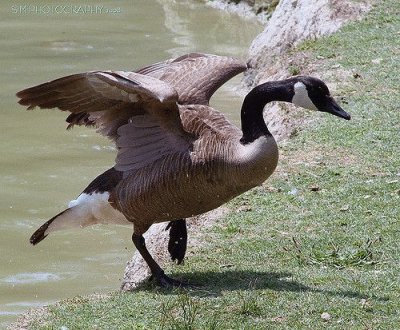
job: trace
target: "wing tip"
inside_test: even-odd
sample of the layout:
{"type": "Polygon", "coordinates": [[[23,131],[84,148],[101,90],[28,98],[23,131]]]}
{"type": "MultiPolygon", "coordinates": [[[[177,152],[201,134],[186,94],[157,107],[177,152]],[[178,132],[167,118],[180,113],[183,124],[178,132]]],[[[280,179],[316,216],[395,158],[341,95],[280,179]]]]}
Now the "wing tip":
{"type": "Polygon", "coordinates": [[[28,107],[27,108],[27,110],[33,110],[38,104],[34,102],[35,96],[35,87],[31,87],[20,91],[15,94],[18,99],[19,97],[18,104],[28,107]]]}
{"type": "Polygon", "coordinates": [[[29,101],[24,99],[20,99],[18,102],[18,104],[22,105],[22,106],[26,107],[26,110],[32,110],[36,108],[37,104],[34,104],[30,102],[29,101]]]}

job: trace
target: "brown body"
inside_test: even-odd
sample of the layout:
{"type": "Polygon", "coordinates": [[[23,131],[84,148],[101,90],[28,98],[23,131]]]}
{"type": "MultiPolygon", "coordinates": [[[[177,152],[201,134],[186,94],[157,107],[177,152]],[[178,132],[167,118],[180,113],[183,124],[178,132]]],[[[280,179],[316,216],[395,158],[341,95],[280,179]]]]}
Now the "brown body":
{"type": "Polygon", "coordinates": [[[241,145],[239,141],[242,135],[240,130],[228,122],[223,115],[206,106],[197,106],[195,111],[185,106],[179,106],[184,130],[191,134],[194,139],[192,150],[171,154],[125,176],[111,193],[110,200],[115,207],[123,213],[129,221],[134,223],[135,232],[143,234],[152,223],[189,217],[209,211],[223,204],[238,195],[260,184],[268,178],[275,169],[278,159],[278,150],[273,136],[264,138],[245,146],[241,145]],[[199,118],[208,118],[209,123],[205,124],[204,120],[200,121],[199,118]]]}

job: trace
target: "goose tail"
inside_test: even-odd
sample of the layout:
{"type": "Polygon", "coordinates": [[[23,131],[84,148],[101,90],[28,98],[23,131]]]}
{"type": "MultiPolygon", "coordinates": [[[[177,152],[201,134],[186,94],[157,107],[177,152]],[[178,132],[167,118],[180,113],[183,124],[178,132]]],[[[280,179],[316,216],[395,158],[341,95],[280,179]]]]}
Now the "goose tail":
{"type": "Polygon", "coordinates": [[[82,228],[96,223],[96,219],[91,216],[89,216],[87,212],[82,212],[82,205],[78,205],[66,209],[55,216],[46,222],[39,228],[36,230],[30,238],[30,242],[33,246],[37,244],[47,237],[50,232],[67,229],[76,228],[82,228]]]}

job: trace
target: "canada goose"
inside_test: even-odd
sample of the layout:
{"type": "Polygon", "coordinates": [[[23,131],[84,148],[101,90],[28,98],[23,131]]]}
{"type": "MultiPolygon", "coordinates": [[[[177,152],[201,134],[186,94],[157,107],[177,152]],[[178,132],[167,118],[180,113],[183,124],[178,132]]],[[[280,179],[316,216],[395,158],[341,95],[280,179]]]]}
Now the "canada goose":
{"type": "Polygon", "coordinates": [[[279,81],[267,82],[256,87],[245,97],[241,111],[241,129],[231,124],[223,114],[208,106],[208,102],[213,93],[226,81],[247,68],[245,63],[229,57],[193,53],[146,67],[135,72],[113,71],[96,71],[71,75],[17,92],[19,103],[31,109],[37,106],[41,108],[56,108],[70,112],[67,121],[70,128],[74,125],[96,126],[99,132],[114,141],[118,149],[115,166],[97,177],[66,209],[42,225],[30,238],[31,244],[37,244],[53,231],[73,227],[84,227],[98,223],[133,223],[132,241],[150,268],[152,275],[160,286],[172,286],[182,284],[167,276],[146,249],[143,235],[153,223],[183,219],[209,211],[265,181],[275,170],[278,160],[277,144],[268,129],[263,117],[263,107],[270,101],[290,102],[303,108],[325,112],[349,120],[350,116],[332,98],[327,87],[321,80],[303,75],[279,81]]]}

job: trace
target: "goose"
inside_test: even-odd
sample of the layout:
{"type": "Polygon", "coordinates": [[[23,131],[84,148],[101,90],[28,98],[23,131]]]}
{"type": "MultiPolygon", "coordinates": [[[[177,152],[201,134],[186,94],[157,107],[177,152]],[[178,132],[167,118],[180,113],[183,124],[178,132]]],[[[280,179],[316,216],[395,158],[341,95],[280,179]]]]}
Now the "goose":
{"type": "Polygon", "coordinates": [[[77,124],[95,128],[115,143],[117,151],[115,165],[94,179],[75,200],[71,201],[67,208],[43,224],[29,239],[34,246],[54,231],[76,227],[81,228],[100,223],[133,224],[132,242],[146,262],[157,285],[164,287],[180,286],[184,283],[168,276],[147,250],[143,235],[153,223],[169,222],[170,232],[170,244],[183,237],[184,244],[176,251],[170,249],[171,257],[182,260],[186,246],[186,218],[204,213],[218,207],[250,189],[263,183],[274,171],[278,162],[278,147],[264,120],[263,113],[264,106],[271,101],[289,102],[299,107],[329,113],[349,121],[350,117],[334,100],[324,82],[311,76],[297,76],[282,80],[266,82],[255,87],[245,96],[241,109],[241,129],[232,124],[222,113],[209,106],[209,101],[214,92],[228,80],[249,68],[245,62],[229,57],[197,53],[193,53],[151,65],[136,71],[94,71],[70,75],[17,92],[18,102],[29,110],[37,107],[45,109],[56,108],[70,113],[66,120],[69,128],[77,124]]]}

